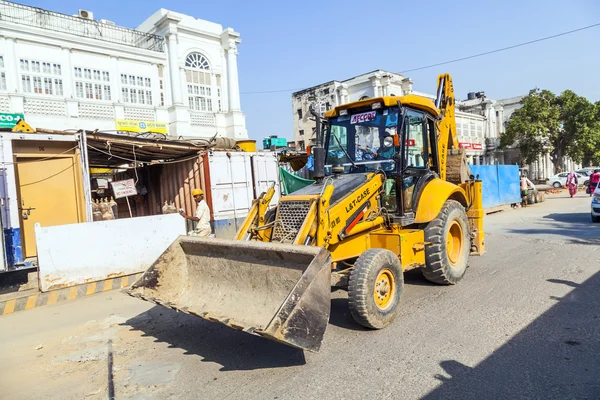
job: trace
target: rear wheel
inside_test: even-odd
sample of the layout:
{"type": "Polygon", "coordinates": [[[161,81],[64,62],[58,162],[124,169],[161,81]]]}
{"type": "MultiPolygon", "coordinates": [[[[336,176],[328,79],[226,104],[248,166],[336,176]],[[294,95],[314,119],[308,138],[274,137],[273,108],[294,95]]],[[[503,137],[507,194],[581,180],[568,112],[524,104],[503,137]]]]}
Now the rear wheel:
{"type": "Polygon", "coordinates": [[[399,303],[403,288],[403,274],[401,264],[397,256],[391,251],[384,249],[369,249],[359,256],[355,263],[349,278],[348,293],[350,311],[356,322],[368,328],[379,329],[386,327],[394,320],[399,310],[399,303]]]}
{"type": "Polygon", "coordinates": [[[438,216],[427,225],[424,231],[426,242],[433,243],[425,248],[426,264],[422,271],[426,279],[432,282],[442,284],[456,284],[462,279],[466,271],[470,249],[469,228],[467,216],[464,207],[456,201],[448,200],[442,208],[438,216]]]}
{"type": "Polygon", "coordinates": [[[545,196],[543,192],[539,192],[536,194],[537,200],[538,201],[536,202],[541,203],[545,201],[545,196]]]}

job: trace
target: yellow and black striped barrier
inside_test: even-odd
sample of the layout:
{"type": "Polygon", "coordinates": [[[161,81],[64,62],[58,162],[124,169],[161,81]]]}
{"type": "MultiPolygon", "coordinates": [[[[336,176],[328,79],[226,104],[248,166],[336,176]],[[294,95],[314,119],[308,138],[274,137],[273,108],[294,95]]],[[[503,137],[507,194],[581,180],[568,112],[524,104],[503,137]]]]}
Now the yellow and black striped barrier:
{"type": "Polygon", "coordinates": [[[72,300],[83,297],[111,290],[123,288],[132,284],[141,277],[142,273],[131,275],[118,277],[76,286],[43,292],[4,301],[0,301],[0,315],[5,315],[46,305],[54,304],[59,302],[72,300]]]}

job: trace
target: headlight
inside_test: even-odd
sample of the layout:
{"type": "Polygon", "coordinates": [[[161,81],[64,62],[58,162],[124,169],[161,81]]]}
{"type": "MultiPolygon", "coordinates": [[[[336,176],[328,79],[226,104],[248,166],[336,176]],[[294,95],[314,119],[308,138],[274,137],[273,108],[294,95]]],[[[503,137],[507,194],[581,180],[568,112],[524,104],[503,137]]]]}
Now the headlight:
{"type": "Polygon", "coordinates": [[[600,197],[598,197],[594,196],[593,198],[592,196],[592,203],[595,204],[600,204],[600,197]]]}
{"type": "Polygon", "coordinates": [[[383,143],[384,147],[388,147],[388,148],[393,146],[393,137],[391,136],[386,136],[383,141],[383,143]]]}

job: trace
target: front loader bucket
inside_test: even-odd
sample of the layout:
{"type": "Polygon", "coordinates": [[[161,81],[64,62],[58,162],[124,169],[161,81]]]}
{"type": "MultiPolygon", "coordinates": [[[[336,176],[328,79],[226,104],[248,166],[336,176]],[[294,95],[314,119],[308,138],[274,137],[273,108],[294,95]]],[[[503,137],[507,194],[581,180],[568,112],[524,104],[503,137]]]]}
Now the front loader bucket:
{"type": "Polygon", "coordinates": [[[273,243],[202,238],[190,236],[180,236],[136,282],[126,291],[129,295],[226,325],[232,328],[259,335],[302,349],[318,352],[329,319],[330,309],[330,253],[322,247],[286,245],[273,243]]]}

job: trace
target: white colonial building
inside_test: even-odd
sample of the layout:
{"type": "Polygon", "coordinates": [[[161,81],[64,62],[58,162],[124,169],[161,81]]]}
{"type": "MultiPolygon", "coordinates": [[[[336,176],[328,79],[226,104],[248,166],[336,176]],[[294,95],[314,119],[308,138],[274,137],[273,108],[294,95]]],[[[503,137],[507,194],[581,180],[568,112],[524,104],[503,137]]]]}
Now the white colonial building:
{"type": "Polygon", "coordinates": [[[72,16],[0,0],[0,113],[24,114],[26,121],[32,126],[58,130],[77,129],[114,131],[129,126],[133,130],[162,132],[174,137],[199,138],[218,136],[234,138],[247,138],[244,115],[241,111],[237,67],[237,47],[240,42],[239,34],[230,28],[224,29],[221,25],[163,9],[159,10],[134,29],[120,27],[109,21],[94,19],[93,12],[80,10],[78,15],[72,16]]]}
{"type": "MultiPolygon", "coordinates": [[[[423,96],[435,101],[435,95],[414,91],[412,79],[406,78],[402,75],[381,70],[377,70],[342,81],[332,81],[293,93],[292,98],[294,125],[294,137],[297,150],[304,150],[307,145],[313,145],[315,141],[315,123],[309,110],[314,103],[321,114],[338,105],[367,98],[381,96],[400,96],[411,94],[423,96]]],[[[486,152],[485,135],[490,133],[485,127],[487,123],[485,116],[456,110],[457,132],[460,146],[465,148],[469,162],[477,164],[485,163],[489,160],[484,157],[486,152]]]]}
{"type": "Polygon", "coordinates": [[[294,140],[296,144],[296,149],[301,151],[305,149],[307,145],[313,145],[315,140],[315,122],[311,120],[310,108],[314,103],[322,116],[326,111],[339,105],[371,97],[401,95],[412,93],[412,80],[404,78],[402,75],[381,70],[377,70],[342,81],[332,81],[292,93],[292,105],[294,121],[294,140]]]}

